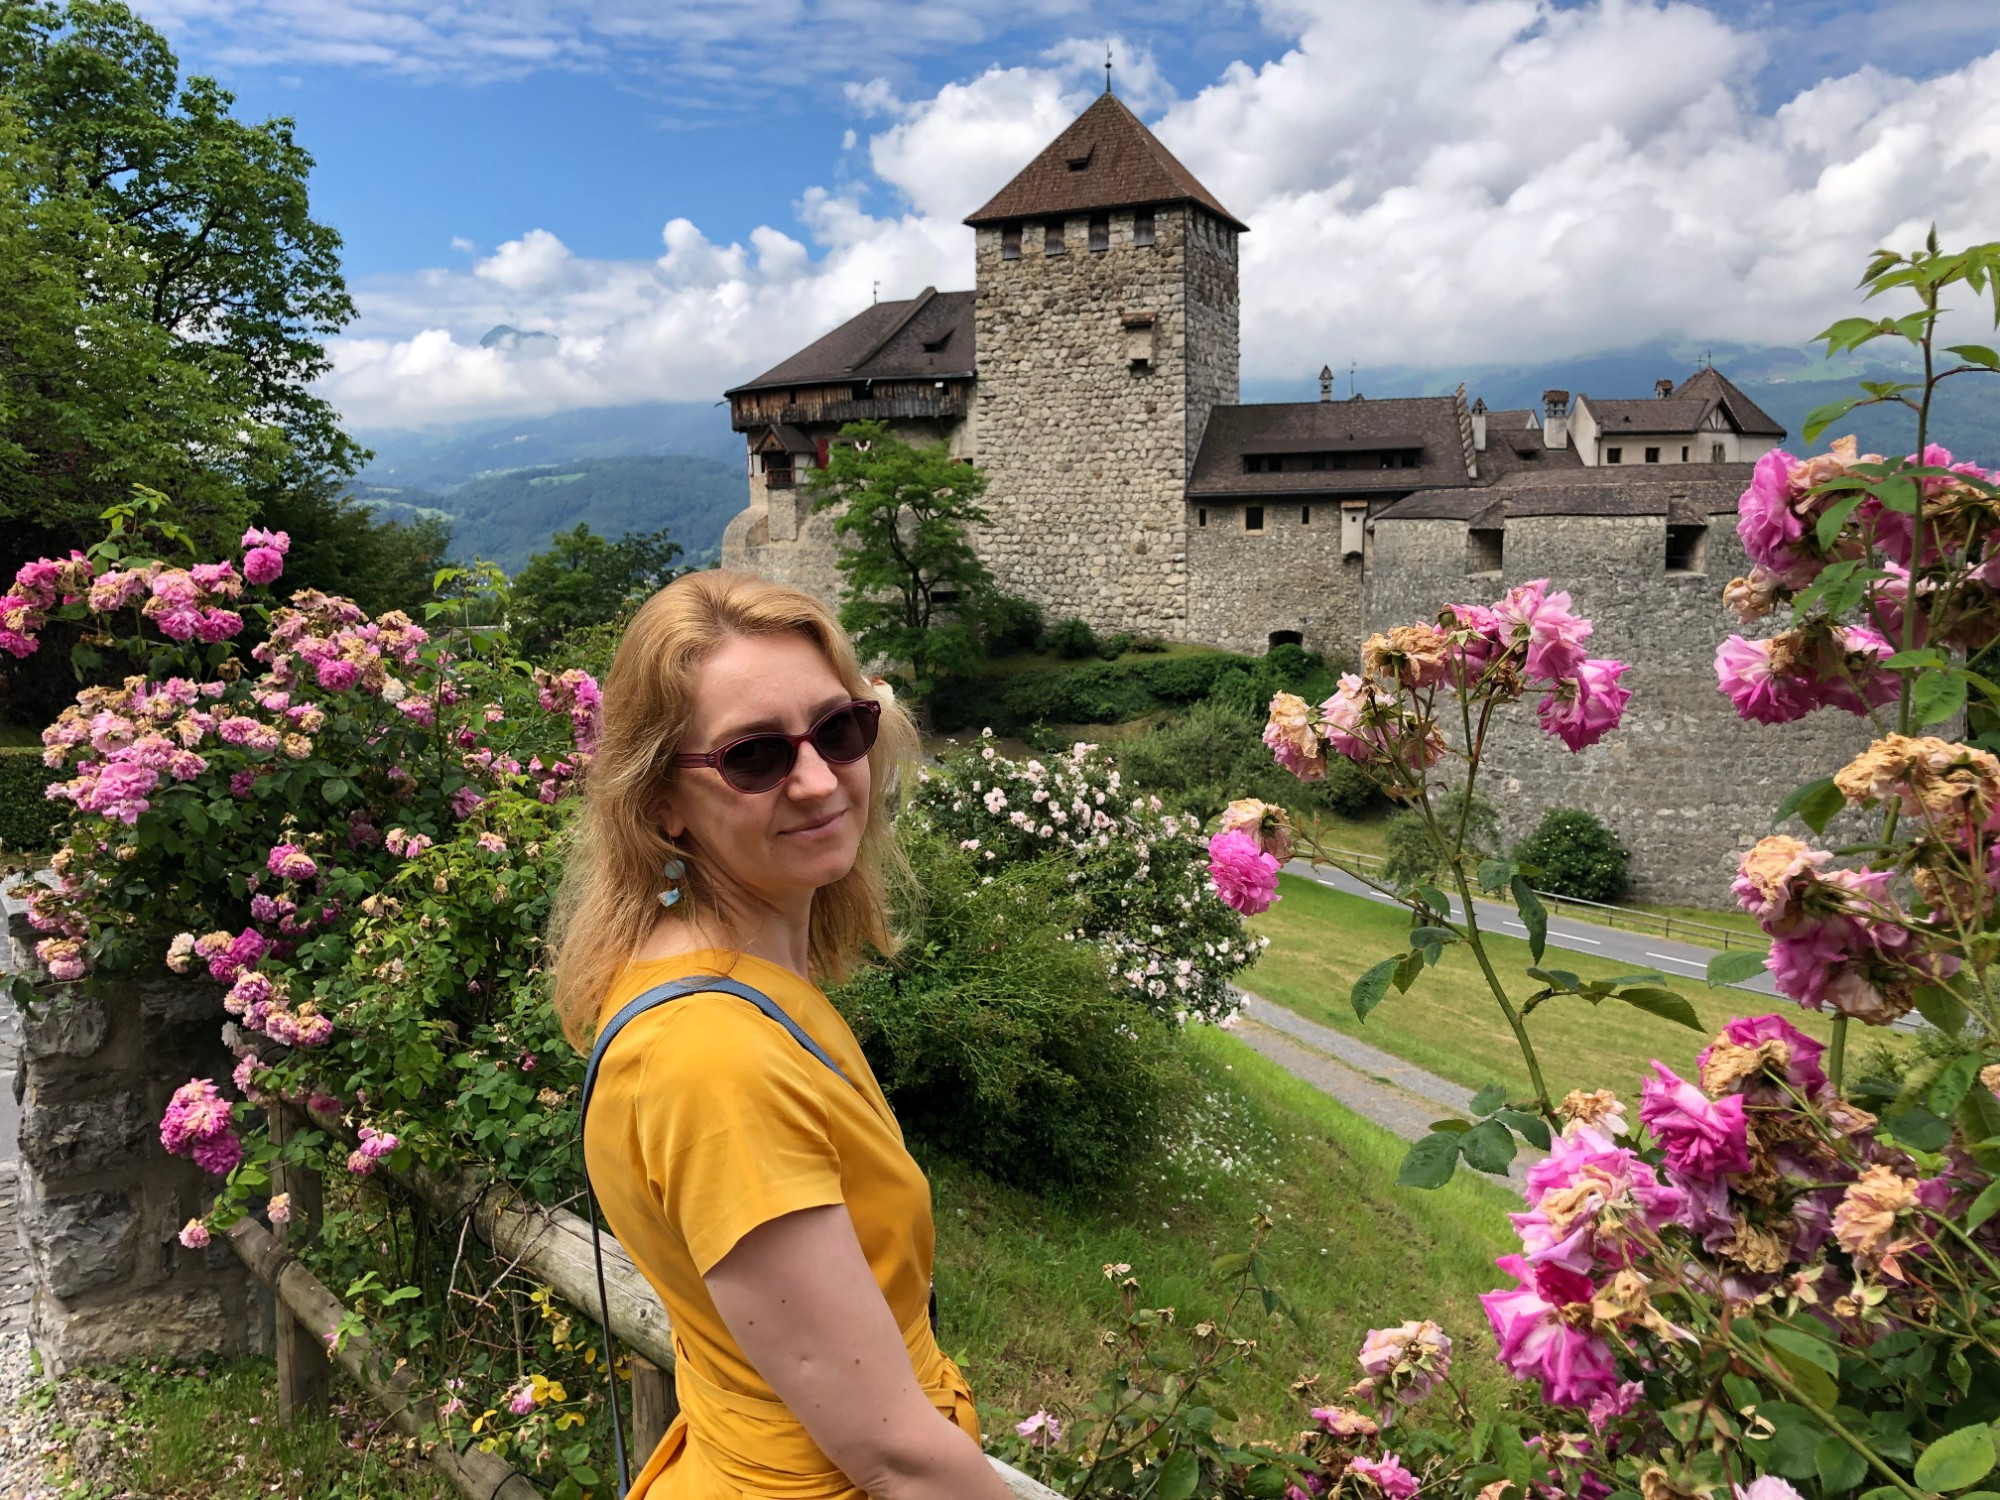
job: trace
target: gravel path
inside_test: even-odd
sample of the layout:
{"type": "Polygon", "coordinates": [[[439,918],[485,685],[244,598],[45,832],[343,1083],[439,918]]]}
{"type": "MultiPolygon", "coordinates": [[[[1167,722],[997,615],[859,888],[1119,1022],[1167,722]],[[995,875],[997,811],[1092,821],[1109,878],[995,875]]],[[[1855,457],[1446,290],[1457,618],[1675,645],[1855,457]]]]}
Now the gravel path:
{"type": "MultiPolygon", "coordinates": [[[[1472,1092],[1365,1043],[1309,1020],[1248,991],[1239,991],[1245,1003],[1231,1034],[1285,1070],[1350,1109],[1410,1142],[1428,1133],[1431,1122],[1450,1115],[1469,1119],[1472,1092]]],[[[1517,1182],[1523,1181],[1527,1165],[1540,1154],[1525,1146],[1509,1171],[1517,1182]]]]}

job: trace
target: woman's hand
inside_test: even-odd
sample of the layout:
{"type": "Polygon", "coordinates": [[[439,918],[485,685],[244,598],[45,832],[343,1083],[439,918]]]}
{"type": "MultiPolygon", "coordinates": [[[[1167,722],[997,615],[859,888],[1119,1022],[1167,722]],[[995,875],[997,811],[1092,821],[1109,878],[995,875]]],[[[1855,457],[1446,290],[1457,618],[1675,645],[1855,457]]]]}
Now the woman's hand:
{"type": "Polygon", "coordinates": [[[918,1383],[901,1333],[871,1273],[844,1204],[793,1212],[751,1230],[703,1279],[734,1341],[833,1463],[874,1500],[1007,1500],[1008,1492],[973,1440],[937,1411],[918,1383]]]}

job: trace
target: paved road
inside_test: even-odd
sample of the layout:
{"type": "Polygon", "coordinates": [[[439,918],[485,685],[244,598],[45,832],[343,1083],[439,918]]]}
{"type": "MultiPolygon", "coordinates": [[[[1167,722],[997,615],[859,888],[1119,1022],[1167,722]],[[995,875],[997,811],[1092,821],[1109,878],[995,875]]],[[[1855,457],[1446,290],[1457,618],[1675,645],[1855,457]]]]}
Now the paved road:
{"type": "MultiPolygon", "coordinates": [[[[1656,972],[1673,979],[1705,984],[1706,967],[1716,950],[1645,934],[1556,918],[1548,924],[1548,946],[1597,956],[1638,971],[1656,972]]],[[[1390,905],[1398,904],[1343,871],[1327,867],[1315,869],[1303,860],[1292,860],[1286,867],[1286,872],[1316,880],[1324,886],[1390,905]]],[[[1477,899],[1474,906],[1482,929],[1518,937],[1526,936],[1524,927],[1511,904],[1477,899]]],[[[1761,973],[1733,987],[1765,995],[1777,995],[1769,973],[1761,973]]],[[[1460,903],[1453,897],[1453,917],[1462,919],[1460,903]]]]}

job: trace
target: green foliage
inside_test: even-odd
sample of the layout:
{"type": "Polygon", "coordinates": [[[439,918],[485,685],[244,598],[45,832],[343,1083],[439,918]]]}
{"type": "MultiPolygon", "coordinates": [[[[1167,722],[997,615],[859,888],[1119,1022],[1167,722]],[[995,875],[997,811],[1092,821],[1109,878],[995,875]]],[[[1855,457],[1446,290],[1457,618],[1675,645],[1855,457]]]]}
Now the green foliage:
{"type": "Polygon", "coordinates": [[[1350,761],[1330,758],[1324,780],[1302,783],[1278,767],[1258,738],[1259,725],[1216,699],[1203,699],[1115,746],[1116,759],[1129,784],[1155,793],[1172,806],[1208,824],[1233,800],[1249,796],[1286,807],[1297,816],[1319,811],[1349,817],[1368,815],[1383,806],[1380,792],[1350,761]]]}
{"type": "Polygon", "coordinates": [[[322,489],[309,487],[275,493],[261,503],[255,524],[289,534],[292,546],[286,557],[285,590],[309,589],[352,599],[366,612],[375,616],[395,610],[417,612],[433,595],[433,576],[445,563],[452,530],[439,518],[384,519],[364,507],[322,489]]]}
{"type": "Polygon", "coordinates": [[[592,533],[587,523],[579,523],[572,531],[555,533],[550,549],[534,555],[512,581],[512,604],[518,619],[514,632],[525,655],[541,661],[559,635],[615,621],[678,574],[673,564],[683,551],[664,528],[648,533],[628,533],[614,541],[592,533]]]}
{"type": "MultiPolygon", "coordinates": [[[[1391,816],[1384,833],[1386,862],[1381,876],[1387,884],[1400,889],[1438,879],[1449,874],[1451,855],[1449,848],[1440,846],[1421,810],[1406,807],[1391,816]]],[[[1501,833],[1498,809],[1483,795],[1474,790],[1468,798],[1464,785],[1455,785],[1432,793],[1431,800],[1434,815],[1449,838],[1455,839],[1461,820],[1465,829],[1461,850],[1468,863],[1490,858],[1500,851],[1501,833]]]]}
{"type": "Polygon", "coordinates": [[[977,467],[953,460],[944,445],[915,445],[891,434],[884,423],[868,422],[844,425],[823,469],[810,470],[806,483],[814,511],[837,510],[834,529],[846,544],[837,564],[847,580],[839,616],[864,660],[882,659],[905,664],[917,696],[928,697],[942,680],[972,672],[979,658],[978,625],[992,580],[967,538],[966,528],[989,520],[979,503],[988,479],[977,467]]]}
{"type": "Polygon", "coordinates": [[[40,853],[54,849],[65,804],[49,801],[43,792],[50,781],[62,778],[43,765],[39,748],[0,748],[0,863],[27,853],[40,853]]]}
{"type": "Polygon", "coordinates": [[[1062,919],[1074,903],[1061,862],[1049,859],[988,865],[935,835],[908,841],[924,898],[901,954],[885,966],[864,972],[834,994],[906,1130],[1003,1180],[1045,1192],[1091,1192],[1118,1182],[1151,1157],[1184,1078],[1167,1023],[1112,991],[1099,951],[1065,939],[1062,919]]]}
{"type": "Polygon", "coordinates": [[[1629,853],[1608,825],[1593,813],[1580,809],[1549,808],[1533,830],[1514,850],[1514,859],[1521,864],[1536,867],[1541,873],[1532,879],[1537,890],[1587,901],[1610,903],[1623,899],[1629,888],[1629,853]]]}
{"type": "Polygon", "coordinates": [[[283,118],[252,125],[232,116],[233,97],[210,78],[178,79],[178,64],[160,34],[116,0],[71,0],[0,7],[0,263],[11,270],[0,296],[0,362],[33,371],[34,379],[0,378],[0,517],[27,521],[43,534],[23,538],[23,551],[79,540],[96,514],[138,481],[172,489],[202,542],[218,540],[275,492],[353,470],[358,455],[326,400],[309,387],[329,368],[322,342],[354,315],[338,266],[339,236],[312,218],[305,182],[312,163],[283,118]]]}
{"type": "Polygon", "coordinates": [[[1071,617],[1059,622],[1047,632],[1047,640],[1050,647],[1061,657],[1072,660],[1097,655],[1100,649],[1097,637],[1088,624],[1079,618],[1071,617]]]}
{"type": "Polygon", "coordinates": [[[1211,697],[1246,721],[1261,722],[1271,694],[1283,689],[1317,700],[1332,692],[1337,675],[1321,658],[1284,645],[1257,659],[1220,652],[1206,652],[1141,661],[1091,662],[1072,667],[1025,671],[1009,676],[990,675],[948,684],[932,697],[932,723],[941,730],[992,728],[996,733],[1020,734],[1040,724],[1094,724],[1123,722],[1165,708],[1186,706],[1211,697]]]}
{"type": "Polygon", "coordinates": [[[988,596],[982,607],[981,624],[983,647],[989,655],[1041,649],[1045,638],[1045,619],[1041,606],[1032,600],[995,591],[988,596]]]}

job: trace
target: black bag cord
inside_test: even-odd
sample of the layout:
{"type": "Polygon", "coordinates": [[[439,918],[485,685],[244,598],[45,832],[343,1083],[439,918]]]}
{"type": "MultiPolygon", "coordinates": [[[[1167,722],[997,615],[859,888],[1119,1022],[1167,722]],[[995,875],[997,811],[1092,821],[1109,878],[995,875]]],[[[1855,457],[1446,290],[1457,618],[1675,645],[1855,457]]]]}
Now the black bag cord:
{"type": "MultiPolygon", "coordinates": [[[[599,1033],[586,1070],[579,1109],[578,1142],[580,1146],[598,1070],[611,1043],[626,1024],[654,1007],[693,993],[724,993],[748,1001],[790,1033],[801,1046],[843,1080],[852,1083],[834,1060],[770,997],[742,983],[719,976],[692,976],[654,986],[620,1008],[599,1033]]],[[[630,1492],[631,1480],[623,1435],[615,1368],[616,1358],[610,1321],[597,1204],[585,1156],[584,1174],[601,1322],[605,1343],[605,1362],[620,1500],[630,1492]]],[[[936,1322],[935,1286],[931,1293],[931,1321],[936,1322]]]]}

